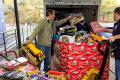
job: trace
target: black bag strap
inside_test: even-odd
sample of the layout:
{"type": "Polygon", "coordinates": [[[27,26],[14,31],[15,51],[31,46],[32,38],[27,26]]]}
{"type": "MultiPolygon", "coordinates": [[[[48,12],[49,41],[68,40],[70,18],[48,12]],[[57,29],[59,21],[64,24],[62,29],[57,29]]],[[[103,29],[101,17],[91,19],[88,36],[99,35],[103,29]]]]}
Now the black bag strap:
{"type": "Polygon", "coordinates": [[[110,40],[105,40],[101,41],[98,45],[98,50],[102,53],[103,57],[103,59],[100,70],[99,74],[97,75],[95,80],[102,80],[102,78],[105,66],[109,55],[110,54],[111,44],[109,41],[110,40]],[[101,48],[103,44],[107,44],[106,45],[105,51],[103,51],[99,48],[101,48]]]}

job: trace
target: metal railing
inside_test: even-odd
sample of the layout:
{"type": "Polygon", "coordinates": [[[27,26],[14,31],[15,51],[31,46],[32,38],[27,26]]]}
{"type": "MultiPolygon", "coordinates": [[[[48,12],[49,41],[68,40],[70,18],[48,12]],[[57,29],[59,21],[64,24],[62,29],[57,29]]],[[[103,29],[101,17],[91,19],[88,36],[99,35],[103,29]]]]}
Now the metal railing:
{"type": "Polygon", "coordinates": [[[0,51],[2,52],[6,52],[17,47],[17,40],[16,29],[8,31],[4,32],[1,32],[0,35],[0,51]]]}
{"type": "MultiPolygon", "coordinates": [[[[14,30],[10,30],[5,32],[0,32],[0,52],[6,52],[12,50],[16,50],[14,49],[18,48],[18,42],[17,38],[18,40],[17,36],[16,32],[17,33],[16,29],[12,29],[14,30]]],[[[21,41],[23,44],[26,40],[26,38],[30,36],[34,28],[34,25],[28,26],[30,25],[26,25],[24,26],[20,29],[21,33],[20,32],[21,36],[21,41]]]]}
{"type": "Polygon", "coordinates": [[[26,37],[27,38],[31,35],[32,31],[33,33],[34,25],[25,25],[25,26],[21,28],[21,41],[22,43],[26,41],[26,37]]]}

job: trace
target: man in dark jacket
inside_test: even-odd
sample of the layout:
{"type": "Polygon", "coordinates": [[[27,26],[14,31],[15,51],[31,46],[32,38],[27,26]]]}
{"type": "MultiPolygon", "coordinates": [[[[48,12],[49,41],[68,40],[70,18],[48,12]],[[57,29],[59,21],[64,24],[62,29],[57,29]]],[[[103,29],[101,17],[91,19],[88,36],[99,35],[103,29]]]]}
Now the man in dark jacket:
{"type": "Polygon", "coordinates": [[[90,30],[90,25],[89,25],[86,23],[84,15],[80,12],[78,15],[78,18],[81,18],[81,21],[80,22],[76,24],[77,30],[78,31],[85,31],[89,33],[90,33],[91,29],[90,30]]]}
{"type": "Polygon", "coordinates": [[[117,48],[112,52],[114,52],[115,60],[115,70],[116,80],[120,80],[120,7],[116,7],[118,8],[115,8],[114,13],[114,19],[116,22],[114,25],[113,29],[106,29],[107,32],[111,32],[112,33],[112,37],[109,38],[109,40],[112,44],[113,42],[113,47],[117,48]]]}
{"type": "Polygon", "coordinates": [[[89,33],[90,33],[91,30],[89,25],[85,22],[85,20],[81,21],[80,23],[76,24],[77,28],[77,31],[85,31],[89,33]]]}

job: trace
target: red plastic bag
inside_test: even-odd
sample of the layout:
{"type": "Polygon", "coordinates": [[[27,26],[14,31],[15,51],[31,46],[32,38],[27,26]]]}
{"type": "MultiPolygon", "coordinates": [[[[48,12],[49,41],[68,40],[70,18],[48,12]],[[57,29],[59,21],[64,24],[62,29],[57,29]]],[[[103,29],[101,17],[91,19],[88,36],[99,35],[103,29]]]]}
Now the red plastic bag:
{"type": "MultiPolygon", "coordinates": [[[[99,52],[97,48],[98,48],[98,43],[93,43],[95,44],[90,45],[86,43],[82,43],[79,45],[67,43],[66,45],[66,43],[58,42],[57,45],[61,46],[60,49],[60,70],[65,71],[68,75],[69,80],[81,80],[91,68],[94,68],[98,70],[99,72],[101,65],[101,64],[103,60],[103,55],[99,52]]],[[[109,71],[108,72],[109,67],[108,64],[109,66],[109,61],[108,59],[108,63],[107,63],[105,68],[103,77],[104,79],[105,80],[107,79],[108,75],[107,75],[109,71]]],[[[104,44],[101,48],[102,50],[105,49],[105,45],[104,44]]]]}

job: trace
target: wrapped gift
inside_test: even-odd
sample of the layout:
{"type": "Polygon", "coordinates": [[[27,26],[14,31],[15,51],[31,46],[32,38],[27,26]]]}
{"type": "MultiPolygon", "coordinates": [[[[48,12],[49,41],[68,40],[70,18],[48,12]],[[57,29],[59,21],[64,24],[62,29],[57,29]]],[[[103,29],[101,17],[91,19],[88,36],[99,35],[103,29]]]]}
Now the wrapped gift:
{"type": "Polygon", "coordinates": [[[98,22],[91,22],[91,26],[93,30],[94,33],[100,33],[105,31],[105,27],[104,29],[98,22]]]}

